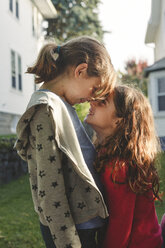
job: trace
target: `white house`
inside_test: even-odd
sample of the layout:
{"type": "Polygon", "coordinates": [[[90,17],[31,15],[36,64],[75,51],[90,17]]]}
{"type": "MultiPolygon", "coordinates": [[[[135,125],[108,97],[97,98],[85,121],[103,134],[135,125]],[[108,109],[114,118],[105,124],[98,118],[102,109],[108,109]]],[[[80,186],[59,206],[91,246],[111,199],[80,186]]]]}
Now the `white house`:
{"type": "Polygon", "coordinates": [[[35,89],[34,81],[34,77],[30,75],[26,75],[25,73],[27,66],[32,65],[37,56],[38,52],[44,41],[43,24],[44,19],[55,18],[56,16],[56,10],[51,0],[0,0],[0,31],[1,35],[0,44],[0,95],[1,93],[0,102],[0,134],[4,134],[15,133],[16,125],[20,116],[25,110],[27,103],[29,100],[30,96],[35,89]]]}
{"type": "Polygon", "coordinates": [[[152,107],[154,114],[155,121],[158,134],[161,138],[165,140],[165,0],[152,0],[151,3],[152,4],[151,11],[151,15],[148,23],[145,40],[145,44],[152,43],[155,45],[154,52],[154,59],[155,63],[145,69],[145,75],[149,77],[148,83],[148,87],[149,97],[152,107]]]}

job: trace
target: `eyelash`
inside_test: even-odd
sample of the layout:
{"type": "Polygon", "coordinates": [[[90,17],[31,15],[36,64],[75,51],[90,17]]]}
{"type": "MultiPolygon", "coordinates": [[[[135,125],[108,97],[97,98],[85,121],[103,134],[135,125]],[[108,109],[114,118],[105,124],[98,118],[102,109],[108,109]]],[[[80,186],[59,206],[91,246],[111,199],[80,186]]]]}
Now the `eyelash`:
{"type": "Polygon", "coordinates": [[[93,87],[92,91],[93,95],[97,90],[97,87],[93,87]]]}
{"type": "Polygon", "coordinates": [[[100,101],[96,101],[97,105],[100,106],[106,105],[107,101],[105,100],[98,100],[100,101]]]}

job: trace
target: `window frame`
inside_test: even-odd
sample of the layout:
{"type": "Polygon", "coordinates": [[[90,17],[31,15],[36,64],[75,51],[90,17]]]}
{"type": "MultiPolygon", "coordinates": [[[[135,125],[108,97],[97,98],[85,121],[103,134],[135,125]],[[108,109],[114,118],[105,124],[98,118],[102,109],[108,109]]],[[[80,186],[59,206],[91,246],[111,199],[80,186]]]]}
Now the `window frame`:
{"type": "Polygon", "coordinates": [[[15,15],[18,20],[19,18],[19,0],[16,0],[15,3],[15,15]]]}
{"type": "Polygon", "coordinates": [[[158,117],[160,116],[165,117],[165,110],[159,110],[159,96],[163,95],[164,97],[165,93],[165,92],[163,93],[159,93],[158,90],[159,92],[158,79],[163,78],[165,78],[165,70],[161,70],[159,71],[153,72],[151,78],[150,77],[151,83],[151,90],[150,94],[151,98],[154,97],[152,102],[152,106],[154,113],[154,115],[158,117]]]}
{"type": "Polygon", "coordinates": [[[14,50],[12,48],[10,53],[11,61],[11,85],[13,89],[16,89],[16,54],[14,50]]]}
{"type": "Polygon", "coordinates": [[[13,0],[9,0],[9,9],[13,14],[13,0]]]}
{"type": "Polygon", "coordinates": [[[159,83],[161,83],[160,79],[161,81],[163,78],[164,88],[165,88],[165,75],[163,76],[159,77],[161,76],[157,77],[157,108],[158,112],[165,112],[165,109],[162,109],[161,111],[160,106],[160,100],[159,102],[160,97],[163,97],[161,96],[165,97],[165,89],[164,90],[163,92],[159,92],[159,87],[160,89],[159,83]]]}
{"type": "Polygon", "coordinates": [[[18,70],[17,74],[18,82],[18,90],[21,91],[22,91],[22,60],[20,55],[18,54],[17,55],[18,70]]]}
{"type": "Polygon", "coordinates": [[[17,53],[14,49],[11,49],[10,52],[11,68],[11,88],[14,90],[21,92],[23,91],[23,87],[22,72],[22,60],[21,55],[17,53]]]}

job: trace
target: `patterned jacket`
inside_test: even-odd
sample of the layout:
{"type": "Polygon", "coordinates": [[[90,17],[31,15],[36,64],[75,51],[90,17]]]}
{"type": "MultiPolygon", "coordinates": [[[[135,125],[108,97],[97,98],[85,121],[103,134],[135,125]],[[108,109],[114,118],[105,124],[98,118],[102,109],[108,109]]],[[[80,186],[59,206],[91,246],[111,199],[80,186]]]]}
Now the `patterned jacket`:
{"type": "Polygon", "coordinates": [[[108,214],[103,198],[94,181],[86,165],[82,155],[80,146],[70,117],[64,104],[58,96],[51,92],[36,91],[32,96],[26,111],[22,116],[17,125],[17,134],[18,138],[15,144],[15,147],[20,157],[28,163],[28,167],[30,178],[30,182],[35,211],[36,211],[42,224],[49,226],[54,242],[57,248],[80,248],[81,246],[79,238],[76,231],[75,224],[82,223],[97,216],[107,218],[108,214]]]}

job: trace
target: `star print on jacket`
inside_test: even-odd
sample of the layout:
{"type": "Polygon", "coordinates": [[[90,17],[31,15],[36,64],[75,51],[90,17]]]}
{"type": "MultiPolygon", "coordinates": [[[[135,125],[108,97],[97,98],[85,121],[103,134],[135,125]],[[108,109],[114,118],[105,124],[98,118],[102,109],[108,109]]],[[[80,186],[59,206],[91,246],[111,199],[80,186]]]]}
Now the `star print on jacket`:
{"type": "Polygon", "coordinates": [[[30,121],[28,119],[24,119],[24,123],[28,123],[30,121]]]}
{"type": "Polygon", "coordinates": [[[53,156],[49,156],[48,160],[49,160],[51,164],[53,162],[56,161],[56,158],[53,154],[53,156]]]}
{"type": "Polygon", "coordinates": [[[29,160],[32,159],[32,155],[31,154],[27,156],[28,161],[29,160]]]}
{"type": "Polygon", "coordinates": [[[52,235],[52,239],[54,240],[58,239],[56,237],[56,235],[52,235]]]}
{"type": "Polygon", "coordinates": [[[46,220],[49,222],[53,221],[52,220],[51,216],[46,216],[46,220]]]}
{"type": "Polygon", "coordinates": [[[39,196],[44,197],[46,195],[45,192],[46,191],[39,191],[39,196]]]}
{"type": "Polygon", "coordinates": [[[37,184],[33,185],[32,186],[32,190],[36,191],[38,189],[37,184]]]}
{"type": "Polygon", "coordinates": [[[86,188],[85,189],[86,192],[91,192],[91,188],[89,186],[86,188]]]}
{"type": "Polygon", "coordinates": [[[57,208],[61,206],[60,200],[59,202],[54,202],[53,207],[54,205],[56,209],[57,208]]]}
{"type": "Polygon", "coordinates": [[[61,226],[61,229],[60,230],[65,232],[66,228],[67,229],[66,225],[61,226]]]}
{"type": "Polygon", "coordinates": [[[97,196],[95,199],[95,202],[99,203],[100,201],[100,200],[97,196]]]}
{"type": "Polygon", "coordinates": [[[70,244],[68,244],[64,247],[67,248],[72,248],[72,245],[70,244]]]}
{"type": "Polygon", "coordinates": [[[37,144],[37,147],[36,147],[38,151],[42,150],[43,149],[42,144],[37,144]]]}
{"type": "Polygon", "coordinates": [[[52,182],[51,186],[55,188],[57,185],[58,187],[58,183],[56,182],[52,182]]]}
{"type": "Polygon", "coordinates": [[[37,125],[37,130],[38,132],[42,130],[43,129],[42,124],[38,124],[40,125],[37,125]]]}
{"type": "Polygon", "coordinates": [[[46,175],[44,171],[44,170],[40,171],[39,170],[39,175],[41,178],[45,176],[46,175]]]}
{"type": "Polygon", "coordinates": [[[70,212],[68,211],[65,213],[64,214],[66,218],[70,216],[70,212]]]}
{"type": "Polygon", "coordinates": [[[82,208],[86,207],[85,203],[83,202],[79,202],[77,208],[84,209],[82,208]]]}
{"type": "Polygon", "coordinates": [[[52,135],[50,136],[48,136],[48,140],[50,141],[54,140],[54,136],[52,135]]]}
{"type": "Polygon", "coordinates": [[[38,210],[40,213],[44,211],[43,210],[39,205],[38,210]]]}

